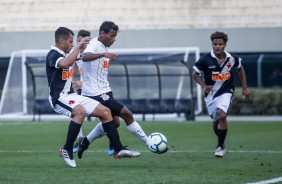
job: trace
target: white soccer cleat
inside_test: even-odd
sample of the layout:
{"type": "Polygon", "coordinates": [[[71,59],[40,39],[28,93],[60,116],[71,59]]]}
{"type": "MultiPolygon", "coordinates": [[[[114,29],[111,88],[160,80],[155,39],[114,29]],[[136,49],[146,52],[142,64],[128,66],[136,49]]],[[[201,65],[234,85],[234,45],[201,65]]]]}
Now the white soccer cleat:
{"type": "Polygon", "coordinates": [[[61,149],[61,152],[63,157],[66,164],[67,165],[73,168],[75,168],[77,166],[75,160],[73,158],[72,152],[70,155],[67,150],[63,149],[61,149]]]}
{"type": "Polygon", "coordinates": [[[136,151],[124,150],[122,150],[117,153],[112,156],[117,159],[126,158],[131,158],[140,156],[141,153],[140,153],[136,151]]]}
{"type": "Polygon", "coordinates": [[[215,151],[215,157],[218,157],[222,158],[226,152],[226,150],[224,147],[223,149],[220,147],[218,147],[215,151]]]}

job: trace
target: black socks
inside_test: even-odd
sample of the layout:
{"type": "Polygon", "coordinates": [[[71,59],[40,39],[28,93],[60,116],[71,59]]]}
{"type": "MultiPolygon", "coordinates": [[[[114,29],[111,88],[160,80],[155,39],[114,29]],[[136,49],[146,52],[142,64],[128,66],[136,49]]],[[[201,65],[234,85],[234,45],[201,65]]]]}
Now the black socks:
{"type": "Polygon", "coordinates": [[[74,143],[80,130],[81,126],[81,124],[78,124],[71,120],[69,124],[69,126],[67,136],[66,142],[64,146],[64,149],[68,150],[72,150],[73,146],[74,143]]]}
{"type": "Polygon", "coordinates": [[[220,147],[223,148],[224,146],[224,144],[227,132],[227,129],[217,129],[218,142],[218,146],[216,147],[220,147]]]}
{"type": "Polygon", "coordinates": [[[119,137],[119,133],[118,133],[116,124],[112,121],[106,123],[102,123],[102,125],[106,134],[110,141],[115,151],[117,152],[123,149],[124,149],[124,148],[120,141],[119,137]]]}

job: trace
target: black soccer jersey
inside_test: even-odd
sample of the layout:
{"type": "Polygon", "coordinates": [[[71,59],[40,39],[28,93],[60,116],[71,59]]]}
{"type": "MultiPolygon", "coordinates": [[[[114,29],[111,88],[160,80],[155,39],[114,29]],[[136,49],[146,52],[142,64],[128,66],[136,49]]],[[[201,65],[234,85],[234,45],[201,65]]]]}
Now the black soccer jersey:
{"type": "Polygon", "coordinates": [[[61,96],[59,95],[64,95],[69,94],[74,92],[71,85],[72,77],[72,68],[66,69],[58,68],[57,63],[60,59],[64,58],[66,54],[62,51],[56,47],[52,47],[52,48],[47,55],[46,60],[46,71],[50,92],[49,96],[50,95],[52,102],[53,106],[56,102],[56,100],[61,96]]]}
{"type": "MultiPolygon", "coordinates": [[[[213,51],[211,51],[211,52],[201,57],[195,64],[193,68],[198,73],[202,73],[204,74],[204,78],[206,85],[210,85],[213,86],[213,90],[209,94],[212,98],[214,98],[224,93],[233,93],[235,88],[234,83],[233,74],[235,69],[239,69],[241,66],[241,58],[240,58],[229,53],[225,51],[226,55],[226,60],[221,64],[220,65],[213,51]]],[[[208,95],[207,93],[206,95],[205,93],[205,97],[208,95]]]]}

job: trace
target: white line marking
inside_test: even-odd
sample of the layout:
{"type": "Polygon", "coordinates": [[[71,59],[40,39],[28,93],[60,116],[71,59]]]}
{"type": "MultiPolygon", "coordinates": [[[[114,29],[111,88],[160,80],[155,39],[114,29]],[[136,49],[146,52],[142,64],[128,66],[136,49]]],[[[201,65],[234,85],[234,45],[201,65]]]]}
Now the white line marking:
{"type": "MultiPolygon", "coordinates": [[[[10,150],[12,151],[4,150],[0,150],[0,153],[51,153],[58,152],[59,154],[59,148],[58,151],[44,151],[26,150],[10,150]]],[[[232,150],[228,150],[228,152],[233,153],[257,153],[274,154],[281,154],[282,152],[282,151],[275,151],[251,150],[240,151],[232,150]]],[[[195,150],[179,151],[175,151],[171,150],[168,152],[175,153],[210,153],[215,151],[213,150],[206,150],[200,151],[202,150],[197,151],[195,150]]],[[[89,150],[86,152],[107,152],[106,148],[105,150],[89,150]]],[[[148,150],[138,150],[138,152],[151,152],[148,150]]]]}
{"type": "Polygon", "coordinates": [[[15,122],[11,123],[0,123],[0,126],[2,126],[9,125],[7,126],[14,125],[19,125],[24,123],[22,122],[15,122]]]}
{"type": "Polygon", "coordinates": [[[278,177],[280,178],[276,178],[268,180],[256,182],[250,183],[246,183],[249,184],[266,184],[277,183],[282,181],[282,177],[278,177]]]}

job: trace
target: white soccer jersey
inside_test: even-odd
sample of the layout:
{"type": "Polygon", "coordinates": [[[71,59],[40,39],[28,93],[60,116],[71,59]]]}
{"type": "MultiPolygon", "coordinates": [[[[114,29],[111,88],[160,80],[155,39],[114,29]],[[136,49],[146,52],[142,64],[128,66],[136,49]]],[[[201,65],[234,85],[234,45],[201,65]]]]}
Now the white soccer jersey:
{"type": "MultiPolygon", "coordinates": [[[[82,95],[87,96],[97,96],[103,93],[107,93],[107,92],[111,91],[107,77],[108,77],[108,71],[110,63],[110,59],[103,57],[96,60],[87,62],[83,62],[82,67],[84,71],[83,76],[82,95]]],[[[91,40],[87,47],[84,51],[84,53],[91,53],[95,54],[104,53],[108,52],[106,46],[101,43],[98,39],[98,37],[96,37],[91,40]]]]}

